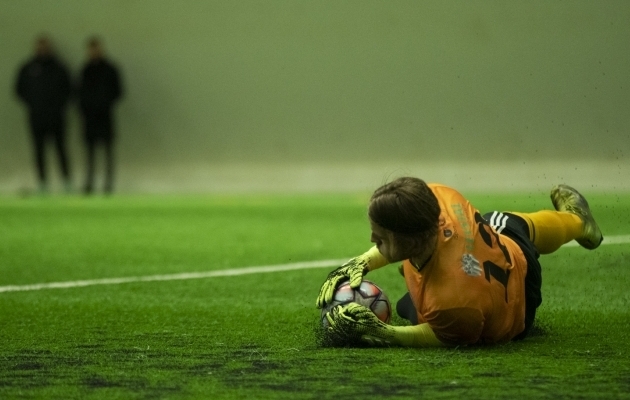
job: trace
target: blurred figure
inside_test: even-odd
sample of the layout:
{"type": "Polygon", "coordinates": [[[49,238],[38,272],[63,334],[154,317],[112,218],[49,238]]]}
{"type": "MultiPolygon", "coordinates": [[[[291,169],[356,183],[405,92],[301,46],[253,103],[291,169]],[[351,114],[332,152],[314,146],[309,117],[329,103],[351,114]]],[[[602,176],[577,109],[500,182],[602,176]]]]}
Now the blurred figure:
{"type": "Polygon", "coordinates": [[[105,57],[101,40],[95,36],[88,40],[87,47],[88,60],[82,71],[79,84],[79,94],[80,110],[83,118],[85,143],[87,147],[87,175],[84,190],[85,194],[92,194],[94,187],[95,153],[97,145],[104,146],[106,160],[105,193],[110,194],[113,190],[114,159],[113,148],[115,136],[112,111],[114,103],[122,96],[122,90],[118,69],[108,61],[105,57]]]}
{"type": "Polygon", "coordinates": [[[49,37],[42,35],[36,39],[34,57],[20,68],[15,89],[18,96],[28,106],[30,127],[34,145],[36,166],[38,174],[39,192],[44,193],[48,191],[45,155],[45,145],[49,138],[54,140],[66,191],[71,191],[71,181],[65,143],[65,113],[71,90],[70,78],[66,67],[59,62],[54,53],[52,43],[49,37]]]}

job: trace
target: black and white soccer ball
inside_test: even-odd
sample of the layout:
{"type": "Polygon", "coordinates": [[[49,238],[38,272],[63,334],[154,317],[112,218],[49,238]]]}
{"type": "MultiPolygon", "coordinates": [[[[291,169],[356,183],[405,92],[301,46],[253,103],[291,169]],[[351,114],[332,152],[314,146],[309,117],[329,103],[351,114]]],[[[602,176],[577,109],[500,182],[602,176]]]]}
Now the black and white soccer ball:
{"type": "Polygon", "coordinates": [[[333,297],[333,301],[323,308],[321,314],[322,327],[326,328],[330,325],[325,315],[334,307],[339,304],[343,305],[354,302],[369,308],[381,321],[388,323],[391,319],[391,304],[388,298],[380,288],[369,280],[363,280],[358,288],[351,289],[349,281],[342,283],[337,289],[333,297]]]}

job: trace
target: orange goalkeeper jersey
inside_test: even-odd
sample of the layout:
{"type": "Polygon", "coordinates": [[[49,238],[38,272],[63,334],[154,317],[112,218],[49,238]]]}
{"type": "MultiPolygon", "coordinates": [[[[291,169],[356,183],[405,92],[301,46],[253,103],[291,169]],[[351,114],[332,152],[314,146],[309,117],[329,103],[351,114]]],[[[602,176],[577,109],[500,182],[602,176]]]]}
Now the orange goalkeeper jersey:
{"type": "Polygon", "coordinates": [[[428,263],[419,271],[406,259],[403,264],[406,283],[418,315],[419,323],[428,323],[440,341],[451,344],[493,343],[509,341],[525,329],[525,278],[527,270],[526,260],[520,248],[514,241],[491,228],[478,211],[459,193],[453,189],[442,185],[430,184],[429,186],[437,198],[441,209],[437,247],[428,263]]]}

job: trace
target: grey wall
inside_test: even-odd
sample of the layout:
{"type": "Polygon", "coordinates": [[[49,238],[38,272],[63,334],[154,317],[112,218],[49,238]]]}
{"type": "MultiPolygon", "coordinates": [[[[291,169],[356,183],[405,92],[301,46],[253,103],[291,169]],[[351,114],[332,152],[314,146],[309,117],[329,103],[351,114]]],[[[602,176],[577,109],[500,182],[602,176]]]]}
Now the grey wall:
{"type": "MultiPolygon", "coordinates": [[[[34,37],[44,30],[54,38],[61,56],[76,75],[84,59],[84,40],[95,32],[103,37],[110,57],[121,67],[128,92],[117,111],[120,136],[119,161],[124,166],[181,165],[230,162],[305,162],[415,160],[457,161],[522,159],[605,160],[618,159],[626,163],[630,153],[630,1],[296,1],[55,0],[0,0],[0,181],[33,169],[24,110],[12,94],[16,68],[30,56],[34,37]]],[[[77,169],[82,159],[78,119],[74,106],[69,111],[71,148],[77,169]]]]}

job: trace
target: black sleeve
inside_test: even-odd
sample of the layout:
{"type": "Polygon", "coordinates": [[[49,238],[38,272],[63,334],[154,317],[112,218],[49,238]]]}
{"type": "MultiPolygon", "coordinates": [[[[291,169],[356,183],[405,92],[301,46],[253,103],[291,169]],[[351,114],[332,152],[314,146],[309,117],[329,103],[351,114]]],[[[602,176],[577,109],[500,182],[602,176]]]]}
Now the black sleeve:
{"type": "Polygon", "coordinates": [[[15,92],[20,99],[28,103],[27,85],[26,78],[27,80],[26,66],[22,66],[19,70],[15,86],[15,92]]]}
{"type": "Polygon", "coordinates": [[[121,98],[123,94],[123,89],[120,75],[118,70],[116,67],[112,67],[112,75],[113,101],[117,100],[121,98]]]}

